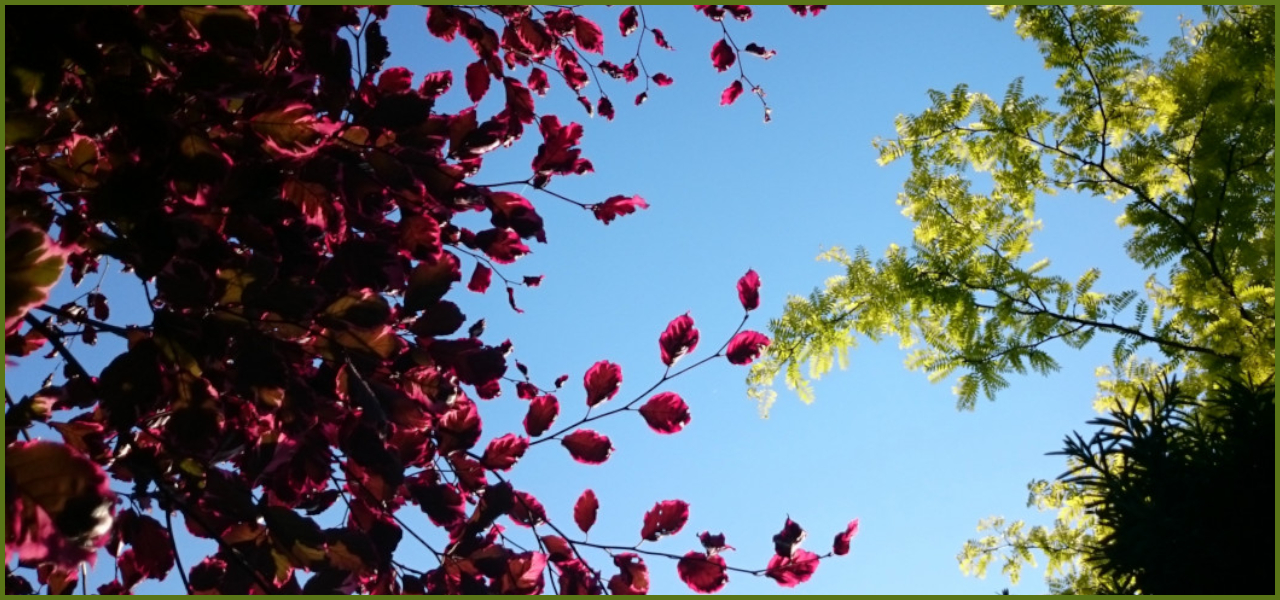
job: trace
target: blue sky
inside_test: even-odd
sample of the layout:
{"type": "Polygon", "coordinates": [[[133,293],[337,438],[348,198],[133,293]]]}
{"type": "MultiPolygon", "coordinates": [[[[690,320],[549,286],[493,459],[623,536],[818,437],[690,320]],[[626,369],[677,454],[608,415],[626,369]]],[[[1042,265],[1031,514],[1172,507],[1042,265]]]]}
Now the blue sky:
{"type": "MultiPolygon", "coordinates": [[[[537,111],[586,124],[583,148],[596,173],[554,180],[552,190],[586,203],[617,194],[641,194],[652,207],[604,226],[581,209],[534,190],[523,190],[546,220],[549,243],[502,271],[509,277],[545,274],[543,286],[516,292],[523,314],[513,314],[499,285],[483,296],[462,290],[452,293],[470,319],[485,316],[489,343],[511,338],[518,358],[543,386],[567,372],[560,423],[575,421],[584,409],[581,374],[598,359],[621,363],[625,382],[614,404],[627,401],[663,375],[656,339],[670,319],[690,311],[703,337],[694,362],[724,342],[742,317],[733,284],[750,267],[763,279],[762,302],[747,327],[763,331],[789,294],[806,294],[838,271],[813,259],[825,248],[864,246],[878,256],[890,243],[909,244],[911,227],[895,202],[907,165],[877,166],[871,138],[892,136],[894,116],[924,109],[929,88],[950,91],[958,82],[999,97],[1017,76],[1025,76],[1027,91],[1057,97],[1035,46],[1016,37],[1011,22],[996,22],[980,7],[853,7],[801,20],[782,7],[759,7],[752,22],[728,24],[739,46],[754,41],[779,53],[769,62],[742,56],[752,80],[766,88],[774,119],[764,125],[759,102],[747,93],[732,107],[719,107],[719,94],[735,73],[716,74],[707,56],[720,28],[688,7],[647,7],[648,24],[664,30],[676,53],[647,44],[643,52],[649,71],[669,74],[676,84],[650,90],[649,101],[638,109],[629,102],[640,89],[611,79],[603,82],[618,108],[616,120],[589,119],[558,80],[537,111]]],[[[897,343],[864,344],[851,355],[851,367],[816,384],[817,402],[806,406],[783,388],[768,420],[745,395],[745,368],[715,361],[665,385],[690,403],[693,422],[676,436],[658,436],[631,412],[593,423],[617,448],[604,466],[581,466],[556,444],[537,445],[509,476],[517,488],[533,493],[568,532],[574,499],[587,487],[596,491],[602,508],[590,541],[627,546],[638,541],[642,516],[656,501],[678,498],[691,503],[691,519],[682,534],[643,547],[678,554],[698,548],[698,531],[723,532],[735,550],[725,556],[734,567],[761,568],[772,551],[771,539],[789,515],[810,532],[804,547],[821,554],[852,517],[863,523],[850,555],[823,563],[798,593],[994,593],[1006,586],[996,564],[986,580],[963,577],[954,558],[980,519],[993,514],[1045,523],[1052,518],[1025,508],[1027,481],[1059,475],[1061,458],[1044,456],[1093,415],[1094,368],[1109,363],[1110,343],[1103,336],[1084,351],[1056,348],[1064,369],[1050,377],[1015,378],[994,404],[981,401],[975,412],[957,412],[949,382],[930,386],[923,374],[906,371],[897,343]]],[[[1052,271],[1073,279],[1093,265],[1103,268],[1099,288],[1110,291],[1140,287],[1146,275],[1120,252],[1126,233],[1113,224],[1120,207],[1099,199],[1065,196],[1042,199],[1036,253],[1053,259],[1052,271]]],[[[474,57],[464,42],[444,44],[425,33],[422,8],[394,7],[384,30],[391,42],[390,66],[407,66],[418,76],[446,68],[459,69],[442,110],[465,106],[460,69],[474,57]]],[[[477,182],[523,179],[540,138],[533,130],[516,147],[491,154],[477,182]]],[[[526,404],[507,388],[501,398],[481,405],[486,440],[521,427],[526,404]]],[[[1198,16],[1197,8],[1151,7],[1140,25],[1158,54],[1178,31],[1178,13],[1198,16]]],[[[126,305],[141,298],[135,279],[113,274],[107,283],[116,321],[139,317],[126,305]]],[[[586,7],[607,33],[606,57],[624,63],[636,38],[618,39],[613,8],[586,7]]],[[[671,560],[648,557],[655,593],[686,593],[671,560]]],[[[32,392],[51,366],[26,362],[5,374],[18,395],[32,392]]],[[[725,593],[787,593],[768,579],[733,575],[725,593]]],[[[405,538],[399,560],[422,569],[434,568],[433,558],[405,538]]],[[[1027,571],[1013,593],[1045,593],[1039,571],[1027,571]]],[[[188,540],[182,544],[187,569],[200,560],[209,545],[188,540]]],[[[95,351],[84,358],[91,371],[102,368],[112,355],[95,351]]],[[[181,591],[173,576],[139,591],[181,591]]],[[[416,514],[420,533],[438,533],[416,514]]],[[[64,283],[55,298],[79,295],[64,283]]],[[[593,565],[614,572],[602,554],[593,565]]],[[[481,115],[497,111],[486,100],[481,115]]]]}

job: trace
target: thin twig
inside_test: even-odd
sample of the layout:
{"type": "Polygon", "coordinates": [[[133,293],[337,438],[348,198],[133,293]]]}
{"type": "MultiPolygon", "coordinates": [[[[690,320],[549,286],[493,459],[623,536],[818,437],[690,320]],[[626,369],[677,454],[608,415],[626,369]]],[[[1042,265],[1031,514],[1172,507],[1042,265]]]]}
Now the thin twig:
{"type": "Polygon", "coordinates": [[[194,595],[194,591],[190,583],[184,566],[182,562],[173,527],[171,511],[164,507],[165,522],[170,538],[170,542],[174,556],[175,565],[184,587],[189,595],[194,595]]]}

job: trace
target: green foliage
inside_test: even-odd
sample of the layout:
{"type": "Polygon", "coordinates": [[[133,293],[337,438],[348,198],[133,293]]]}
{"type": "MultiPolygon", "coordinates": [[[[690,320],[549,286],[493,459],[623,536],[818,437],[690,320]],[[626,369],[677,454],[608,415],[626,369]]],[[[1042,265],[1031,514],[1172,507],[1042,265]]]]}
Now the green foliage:
{"type": "MultiPolygon", "coordinates": [[[[807,297],[790,297],[783,315],[769,324],[774,343],[748,376],[751,393],[766,411],[776,396],[771,388],[778,375],[806,401],[813,399],[809,381],[828,373],[862,337],[874,341],[895,335],[910,352],[906,364],[936,382],[953,377],[959,409],[973,409],[979,393],[992,400],[1011,374],[1050,373],[1059,368],[1051,353],[1056,343],[1079,349],[1100,334],[1113,340],[1113,365],[1100,371],[1098,410],[1110,411],[1163,377],[1179,373],[1183,395],[1199,398],[1215,380],[1229,375],[1260,382],[1274,375],[1274,7],[1265,6],[1206,7],[1204,21],[1189,24],[1161,58],[1143,53],[1147,41],[1137,33],[1138,11],[1124,6],[1004,6],[991,9],[997,19],[1013,18],[1017,34],[1036,43],[1061,92],[1056,103],[1027,93],[1018,79],[998,98],[959,85],[951,92],[929,91],[930,107],[920,114],[897,118],[895,140],[875,140],[882,164],[908,159],[912,168],[897,201],[915,228],[910,249],[893,245],[878,259],[861,247],[851,253],[836,247],[818,258],[839,264],[843,272],[807,297]],[[1032,255],[1039,197],[1066,192],[1124,203],[1118,224],[1133,233],[1123,250],[1148,273],[1144,284],[1124,291],[1104,291],[1101,269],[1071,276],[1053,273],[1049,259],[1032,255]],[[1135,358],[1143,347],[1158,350],[1159,362],[1135,358]]],[[[1033,481],[1029,505],[1059,513],[1050,528],[992,519],[983,524],[992,534],[969,543],[960,557],[964,570],[981,576],[997,554],[1003,557],[1002,570],[1014,581],[1037,552],[1047,557],[1050,585],[1057,592],[1088,593],[1115,584],[1085,559],[1084,550],[1108,537],[1076,483],[1033,481]]]]}

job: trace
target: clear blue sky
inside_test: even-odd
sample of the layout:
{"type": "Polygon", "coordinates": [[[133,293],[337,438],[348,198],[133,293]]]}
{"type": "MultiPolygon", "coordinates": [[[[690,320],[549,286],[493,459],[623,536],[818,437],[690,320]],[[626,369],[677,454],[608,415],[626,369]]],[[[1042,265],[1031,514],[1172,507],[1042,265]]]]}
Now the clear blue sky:
{"type": "MultiPolygon", "coordinates": [[[[770,62],[744,56],[749,77],[766,88],[775,121],[763,125],[759,102],[747,93],[732,107],[718,107],[719,93],[732,79],[713,70],[707,56],[720,28],[688,7],[648,7],[648,24],[662,28],[677,52],[665,52],[647,43],[644,53],[650,72],[665,71],[676,84],[650,90],[649,102],[637,109],[629,102],[640,89],[611,79],[603,82],[618,108],[616,120],[589,119],[557,80],[537,111],[585,123],[584,154],[595,164],[594,175],[558,178],[551,189],[589,203],[617,194],[641,194],[652,208],[603,226],[583,210],[533,190],[524,191],[546,220],[549,243],[502,271],[510,277],[545,274],[541,288],[517,291],[524,314],[512,313],[499,285],[483,296],[461,290],[452,294],[470,318],[487,318],[486,341],[514,340],[515,356],[543,386],[567,372],[560,423],[576,420],[584,409],[581,374],[601,358],[623,365],[624,383],[615,403],[627,401],[663,375],[656,339],[669,320],[689,310],[703,335],[695,360],[722,344],[741,318],[734,283],[750,267],[764,280],[761,305],[747,327],[763,331],[789,294],[806,294],[838,271],[813,259],[824,248],[866,246],[873,254],[910,241],[910,224],[893,201],[906,175],[905,165],[877,167],[871,138],[892,135],[895,115],[923,110],[928,89],[951,90],[958,82],[999,97],[1015,77],[1026,76],[1026,90],[1057,98],[1037,50],[980,7],[853,7],[835,7],[816,18],[799,19],[783,7],[758,7],[753,21],[729,25],[739,45],[754,41],[779,52],[770,62]]],[[[638,540],[642,514],[658,500],[680,498],[692,504],[690,523],[680,535],[644,547],[679,554],[698,548],[698,531],[725,532],[730,565],[762,568],[773,550],[770,539],[789,515],[810,532],[804,547],[822,554],[851,517],[863,523],[849,556],[825,562],[798,593],[994,593],[1006,586],[996,564],[986,581],[963,577],[954,558],[981,518],[997,514],[1041,523],[1052,519],[1024,508],[1027,481],[1059,475],[1063,462],[1043,453],[1058,449],[1063,436],[1093,416],[1094,368],[1109,363],[1110,342],[1101,338],[1083,352],[1057,348],[1064,369],[1051,377],[1015,378],[994,404],[982,402],[974,413],[957,412],[949,383],[930,385],[922,374],[906,371],[897,343],[865,344],[852,354],[850,369],[830,375],[816,386],[817,402],[806,406],[783,388],[768,420],[744,394],[746,368],[713,362],[666,385],[690,403],[693,422],[680,434],[659,437],[634,413],[592,423],[612,438],[617,451],[604,466],[578,465],[555,443],[535,447],[510,475],[517,488],[533,493],[568,531],[573,501],[587,487],[596,491],[602,508],[591,541],[629,545],[638,540]]],[[[1103,267],[1102,289],[1140,288],[1141,272],[1119,252],[1126,234],[1113,224],[1120,207],[1093,198],[1055,197],[1039,203],[1044,230],[1036,239],[1038,254],[1053,258],[1055,272],[1074,279],[1091,265],[1103,267]]],[[[425,33],[422,8],[394,7],[385,28],[393,53],[386,66],[407,66],[417,76],[446,68],[458,69],[443,110],[465,105],[461,68],[474,57],[464,42],[446,45],[425,33]]],[[[516,147],[491,154],[477,182],[525,178],[540,136],[533,130],[516,147]]],[[[483,441],[520,428],[526,404],[507,388],[500,399],[482,404],[483,441]]],[[[1177,14],[1200,15],[1195,7],[1151,7],[1141,25],[1158,53],[1178,31],[1177,14]]],[[[107,280],[116,322],[138,317],[125,298],[141,299],[135,279],[113,273],[107,280]]],[[[633,50],[635,37],[619,40],[612,9],[587,7],[607,34],[606,57],[623,63],[633,50]]],[[[655,593],[687,593],[671,560],[648,558],[655,593]]],[[[51,365],[26,362],[5,374],[17,395],[33,392],[51,365]]],[[[770,579],[733,575],[725,593],[787,593],[770,579]]],[[[425,570],[435,561],[406,537],[398,560],[425,570]]],[[[1040,571],[1027,571],[1013,593],[1044,593],[1040,571]]],[[[211,545],[184,538],[184,562],[189,570],[211,545]]],[[[163,584],[145,584],[139,592],[181,592],[173,574],[163,584]]],[[[113,354],[89,353],[89,369],[100,369],[113,354]]],[[[438,531],[414,514],[409,520],[438,540],[438,531]]],[[[612,563],[601,554],[593,565],[612,575],[612,563]]],[[[79,295],[64,282],[54,299],[79,295]]],[[[106,572],[90,577],[94,587],[110,578],[106,572]]],[[[495,111],[486,98],[481,115],[495,111]]]]}

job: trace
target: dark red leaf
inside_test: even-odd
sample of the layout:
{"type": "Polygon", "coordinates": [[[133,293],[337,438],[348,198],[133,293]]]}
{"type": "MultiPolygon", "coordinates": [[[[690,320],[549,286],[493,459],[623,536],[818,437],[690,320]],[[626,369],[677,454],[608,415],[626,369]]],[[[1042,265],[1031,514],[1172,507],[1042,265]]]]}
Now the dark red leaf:
{"type": "Polygon", "coordinates": [[[662,361],[668,367],[673,366],[681,357],[694,351],[699,341],[700,335],[691,317],[687,313],[672,320],[660,336],[659,341],[662,361]]]}
{"type": "Polygon", "coordinates": [[[743,92],[743,85],[741,80],[736,80],[724,90],[723,90],[720,101],[720,105],[724,106],[733,104],[743,92]]]}
{"type": "Polygon", "coordinates": [[[23,564],[57,566],[73,573],[80,562],[91,560],[97,549],[105,543],[114,521],[115,496],[109,489],[106,473],[81,452],[61,443],[37,440],[12,442],[5,448],[6,493],[8,497],[6,533],[6,557],[15,557],[23,564]]]}
{"type": "Polygon", "coordinates": [[[504,77],[503,81],[506,94],[506,109],[509,114],[522,124],[532,124],[535,119],[535,106],[530,90],[513,77],[504,77]]]}
{"type": "Polygon", "coordinates": [[[426,74],[419,88],[419,93],[428,98],[434,99],[446,93],[451,87],[453,80],[452,71],[446,70],[426,74]]]}
{"type": "Polygon", "coordinates": [[[718,5],[694,5],[695,10],[698,10],[714,21],[721,21],[725,13],[725,8],[718,5]]]}
{"type": "Polygon", "coordinates": [[[638,12],[635,6],[630,6],[622,11],[619,17],[618,25],[622,36],[626,37],[635,31],[638,26],[638,12]]]}
{"type": "Polygon", "coordinates": [[[612,102],[606,97],[601,97],[599,100],[597,109],[599,114],[609,120],[613,120],[615,113],[612,102]]]}
{"type": "Polygon", "coordinates": [[[520,18],[515,30],[519,39],[527,48],[535,59],[540,59],[550,54],[552,50],[554,38],[542,23],[532,18],[520,18]]]}
{"type": "Polygon", "coordinates": [[[635,106],[639,106],[647,100],[648,96],[647,92],[642,92],[636,96],[634,102],[635,106]]]}
{"type": "Polygon", "coordinates": [[[535,527],[547,523],[547,515],[544,507],[535,497],[526,492],[516,491],[514,495],[514,501],[509,515],[514,523],[528,527],[535,527]]]}
{"type": "Polygon", "coordinates": [[[482,264],[477,263],[467,286],[470,291],[480,293],[484,293],[490,285],[492,272],[490,268],[482,264]]]}
{"type": "Polygon", "coordinates": [[[598,500],[593,490],[587,489],[579,497],[574,506],[574,510],[573,514],[575,523],[583,533],[588,533],[590,529],[596,521],[599,504],[598,500]]]}
{"type": "Polygon", "coordinates": [[[541,96],[545,96],[550,87],[549,81],[546,72],[536,67],[531,70],[527,80],[527,85],[529,89],[541,96]]]}
{"type": "Polygon", "coordinates": [[[718,72],[723,72],[732,66],[736,60],[736,55],[732,48],[726,40],[722,38],[713,47],[711,51],[711,57],[712,63],[718,72]]]}
{"type": "Polygon", "coordinates": [[[557,565],[560,571],[559,584],[561,595],[600,595],[603,591],[600,586],[600,581],[597,575],[581,560],[574,559],[557,565]]]}
{"type": "Polygon", "coordinates": [[[596,465],[604,463],[613,451],[612,445],[608,437],[591,430],[579,429],[562,439],[562,444],[570,453],[573,458],[580,463],[596,465]]]}
{"type": "Polygon", "coordinates": [[[593,407],[616,396],[622,381],[622,372],[620,366],[605,360],[600,360],[587,370],[584,376],[584,387],[586,391],[586,402],[588,407],[593,407]]]}
{"type": "Polygon", "coordinates": [[[802,549],[797,549],[793,556],[785,558],[777,555],[771,557],[766,569],[765,575],[775,580],[783,587],[794,587],[809,580],[815,572],[820,562],[819,557],[815,554],[802,549]]]}
{"type": "Polygon", "coordinates": [[[709,594],[717,592],[724,588],[728,581],[728,574],[725,560],[719,555],[709,556],[700,552],[690,551],[680,559],[677,565],[678,573],[682,581],[697,593],[709,594]]]}
{"type": "Polygon", "coordinates": [[[674,81],[673,79],[665,74],[660,72],[652,76],[652,80],[659,86],[664,87],[672,84],[674,81]]]}
{"type": "Polygon", "coordinates": [[[602,30],[598,25],[586,18],[579,15],[574,19],[574,36],[580,49],[586,52],[601,54],[603,53],[603,45],[604,40],[602,30]]]}
{"type": "Polygon", "coordinates": [[[460,262],[451,252],[442,252],[439,259],[433,263],[425,261],[419,263],[410,276],[408,286],[404,298],[404,310],[414,313],[434,304],[445,295],[453,283],[461,280],[460,262]]]}
{"type": "Polygon", "coordinates": [[[437,421],[435,432],[438,441],[440,454],[447,454],[456,450],[467,450],[474,446],[481,434],[481,420],[474,402],[463,397],[455,401],[452,407],[437,421]]]}
{"type": "Polygon", "coordinates": [[[523,422],[526,433],[532,437],[537,437],[546,432],[559,414],[559,406],[557,398],[551,394],[534,398],[530,403],[526,416],[523,422]]]}
{"type": "Polygon", "coordinates": [[[670,46],[661,30],[654,28],[652,31],[656,45],[662,48],[670,50],[674,50],[673,46],[670,46]]]}
{"type": "Polygon", "coordinates": [[[752,10],[749,6],[743,5],[723,5],[723,9],[730,13],[734,18],[740,21],[748,21],[752,16],[752,10]]]}
{"type": "Polygon", "coordinates": [[[754,55],[763,59],[769,59],[776,55],[776,51],[767,49],[753,42],[743,48],[743,52],[754,55]]]}
{"type": "Polygon", "coordinates": [[[479,60],[467,66],[465,77],[465,82],[468,95],[473,103],[478,103],[485,95],[489,89],[490,81],[490,72],[488,67],[483,60],[479,60]]]}
{"type": "Polygon", "coordinates": [[[790,557],[794,555],[799,545],[806,538],[806,533],[804,529],[788,517],[781,531],[773,536],[776,555],[780,557],[790,557]]]}
{"type": "Polygon", "coordinates": [[[641,537],[648,541],[656,541],[665,535],[673,535],[679,532],[687,522],[689,517],[689,504],[681,500],[667,500],[656,503],[644,516],[641,537]]]}
{"type": "Polygon", "coordinates": [[[545,547],[551,561],[558,563],[574,559],[574,554],[571,546],[564,538],[556,535],[546,535],[541,537],[541,541],[545,547]]]}
{"type": "Polygon", "coordinates": [[[649,206],[642,197],[617,195],[611,197],[600,203],[591,205],[593,213],[597,219],[606,225],[619,216],[633,213],[638,209],[647,209],[649,206]]]}
{"type": "MultiPolygon", "coordinates": [[[[533,170],[540,174],[581,174],[592,170],[590,162],[580,158],[581,150],[575,147],[579,144],[583,133],[582,125],[573,122],[563,127],[555,115],[546,115],[539,120],[539,129],[544,139],[532,163],[533,170]]],[[[586,105],[590,110],[590,104],[588,100],[586,105]]]]}
{"type": "Polygon", "coordinates": [[[642,558],[634,553],[620,553],[613,556],[614,564],[620,569],[620,573],[611,578],[608,585],[610,592],[616,595],[647,595],[650,588],[650,579],[648,570],[642,558]]]}
{"type": "Polygon", "coordinates": [[[807,16],[811,12],[813,16],[817,16],[821,12],[827,8],[827,5],[788,5],[792,12],[801,16],[807,16]]]}
{"type": "Polygon", "coordinates": [[[147,515],[139,515],[130,509],[121,513],[117,531],[121,533],[122,540],[132,547],[131,561],[138,575],[142,578],[163,580],[175,564],[175,560],[170,532],[159,521],[147,515]]]}
{"type": "Polygon", "coordinates": [[[838,533],[835,537],[833,545],[833,554],[840,556],[847,555],[850,550],[851,540],[855,537],[859,530],[859,519],[853,519],[847,526],[845,531],[838,533]]]}
{"type": "Polygon", "coordinates": [[[523,284],[527,287],[539,287],[541,284],[544,277],[541,275],[537,276],[524,276],[522,280],[523,284]]]}
{"type": "Polygon", "coordinates": [[[460,12],[452,7],[444,6],[429,6],[426,22],[428,31],[433,35],[447,41],[453,41],[458,28],[460,12]]]}
{"type": "Polygon", "coordinates": [[[713,535],[705,531],[699,534],[699,540],[708,555],[713,555],[726,550],[733,550],[734,548],[726,544],[724,534],[719,534],[713,535]]]}
{"type": "Polygon", "coordinates": [[[568,86],[575,91],[583,89],[589,82],[589,78],[585,70],[580,64],[576,54],[568,46],[561,44],[556,51],[556,57],[557,65],[568,86]]]}
{"type": "Polygon", "coordinates": [[[559,10],[545,12],[543,15],[544,21],[549,29],[557,34],[562,36],[572,33],[575,23],[575,15],[571,9],[564,8],[559,10]]]}
{"type": "Polygon", "coordinates": [[[87,305],[92,308],[93,312],[94,318],[101,321],[105,321],[109,319],[110,311],[107,299],[102,293],[90,293],[87,297],[87,305]]]}
{"type": "Polygon", "coordinates": [[[501,575],[494,578],[493,584],[495,593],[506,595],[541,595],[544,585],[544,575],[547,557],[539,552],[523,552],[509,557],[505,562],[500,564],[503,568],[501,575]]]}
{"type": "Polygon", "coordinates": [[[512,309],[518,313],[524,313],[523,309],[521,309],[516,305],[515,296],[515,291],[513,287],[509,286],[506,288],[507,292],[508,302],[512,309]]]}
{"type": "Polygon", "coordinates": [[[496,228],[508,227],[515,231],[517,235],[523,239],[533,238],[542,243],[546,242],[543,220],[528,199],[516,193],[496,191],[487,195],[488,203],[492,211],[491,221],[496,228]]]}
{"type": "Polygon", "coordinates": [[[475,247],[480,249],[495,262],[502,264],[509,264],[530,252],[529,247],[522,242],[519,235],[513,230],[509,228],[483,230],[475,235],[474,240],[475,247]]]}
{"type": "Polygon", "coordinates": [[[743,307],[748,312],[756,309],[759,305],[759,291],[761,283],[758,274],[753,270],[749,270],[737,283],[738,296],[743,307]]]}
{"type": "Polygon", "coordinates": [[[380,75],[377,84],[378,91],[384,94],[393,94],[407,91],[412,88],[412,81],[413,75],[408,69],[400,67],[384,70],[380,75]]]}
{"type": "Polygon", "coordinates": [[[493,470],[508,471],[525,453],[529,445],[529,439],[510,433],[492,440],[488,445],[480,462],[487,468],[493,470]]]}
{"type": "Polygon", "coordinates": [[[635,81],[639,76],[639,70],[634,58],[622,68],[622,74],[625,81],[629,83],[635,81]]]}
{"type": "Polygon", "coordinates": [[[410,497],[437,527],[450,527],[465,520],[466,516],[466,506],[462,495],[454,484],[439,484],[417,485],[407,482],[410,497]]]}
{"type": "Polygon", "coordinates": [[[673,434],[682,430],[690,422],[690,415],[688,407],[684,400],[676,394],[671,392],[662,392],[650,398],[639,410],[648,425],[656,432],[662,434],[673,434]]]}
{"type": "Polygon", "coordinates": [[[526,382],[519,382],[516,384],[517,394],[520,399],[527,400],[532,400],[537,397],[538,393],[537,387],[530,383],[526,382]]]}
{"type": "Polygon", "coordinates": [[[768,338],[762,334],[751,330],[747,330],[739,333],[731,339],[726,351],[726,355],[730,363],[737,365],[746,365],[758,358],[764,347],[768,346],[770,342],[768,338]]]}
{"type": "Polygon", "coordinates": [[[565,374],[559,377],[555,380],[554,385],[556,389],[560,389],[567,380],[568,380],[569,376],[565,374]]]}

